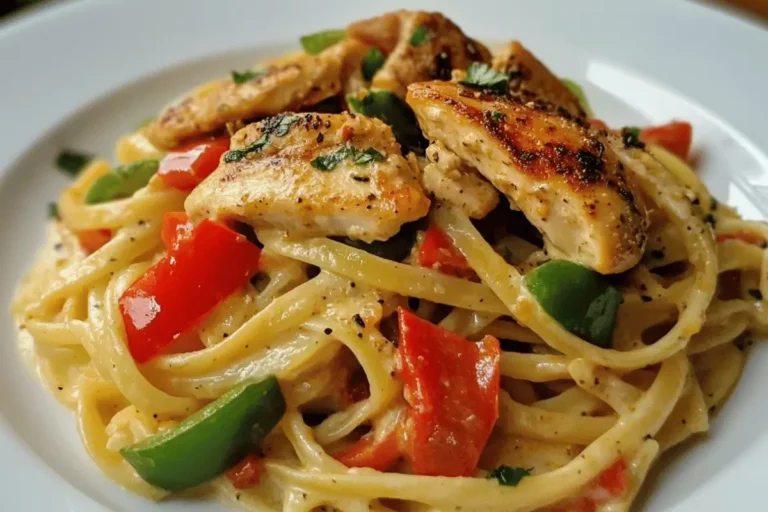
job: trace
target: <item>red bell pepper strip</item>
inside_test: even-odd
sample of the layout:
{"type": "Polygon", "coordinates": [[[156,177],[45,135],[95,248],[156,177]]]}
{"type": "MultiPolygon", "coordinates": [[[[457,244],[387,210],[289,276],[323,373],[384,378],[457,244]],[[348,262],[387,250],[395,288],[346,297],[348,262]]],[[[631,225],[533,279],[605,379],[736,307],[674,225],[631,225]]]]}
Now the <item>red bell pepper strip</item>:
{"type": "Polygon", "coordinates": [[[721,243],[727,240],[740,240],[747,243],[755,245],[760,245],[764,242],[763,238],[758,235],[752,233],[746,232],[736,232],[734,233],[721,234],[716,236],[716,242],[721,243]]]}
{"type": "Polygon", "coordinates": [[[404,308],[398,308],[400,338],[399,348],[405,397],[411,408],[404,428],[408,433],[405,450],[411,462],[413,473],[423,475],[470,476],[476,466],[483,448],[498,417],[498,402],[500,375],[500,347],[497,339],[487,335],[481,342],[471,343],[458,335],[421,319],[404,308]]]}
{"type": "Polygon", "coordinates": [[[690,123],[679,121],[674,121],[663,125],[649,127],[642,129],[639,135],[639,139],[643,142],[656,144],[661,146],[684,160],[688,159],[690,149],[692,142],[692,127],[690,123]]]}
{"type": "Polygon", "coordinates": [[[189,191],[193,189],[217,168],[222,154],[229,150],[230,142],[228,137],[194,141],[166,154],[160,163],[157,173],[167,186],[184,191],[189,191]]]}
{"type": "Polygon", "coordinates": [[[246,283],[259,270],[260,249],[245,238],[222,224],[206,219],[194,229],[188,237],[177,241],[164,257],[128,288],[118,300],[126,332],[129,349],[136,363],[145,363],[158,355],[175,340],[197,328],[206,316],[222,301],[246,283]]]}
{"type": "Polygon", "coordinates": [[[391,467],[402,454],[402,452],[397,432],[393,431],[381,440],[375,440],[373,432],[364,436],[358,441],[340,451],[333,454],[333,457],[348,467],[365,467],[374,469],[378,471],[385,471],[391,467]]]}
{"type": "Polygon", "coordinates": [[[471,277],[475,274],[473,270],[469,265],[466,259],[453,244],[449,237],[436,225],[430,225],[426,232],[419,254],[419,264],[423,267],[431,268],[439,271],[443,273],[460,277],[471,277]]]}
{"type": "Polygon", "coordinates": [[[112,236],[112,231],[108,229],[94,229],[90,230],[85,230],[77,232],[77,237],[80,244],[84,251],[89,254],[94,252],[111,240],[112,236]]]}
{"type": "Polygon", "coordinates": [[[189,220],[186,212],[165,212],[163,220],[163,225],[161,233],[161,238],[165,246],[169,249],[173,247],[175,243],[181,239],[188,237],[192,232],[194,226],[189,220]]]}
{"type": "Polygon", "coordinates": [[[227,477],[232,483],[234,488],[240,490],[249,488],[259,484],[261,476],[263,470],[261,458],[251,454],[243,459],[229,470],[226,473],[227,477]]]}

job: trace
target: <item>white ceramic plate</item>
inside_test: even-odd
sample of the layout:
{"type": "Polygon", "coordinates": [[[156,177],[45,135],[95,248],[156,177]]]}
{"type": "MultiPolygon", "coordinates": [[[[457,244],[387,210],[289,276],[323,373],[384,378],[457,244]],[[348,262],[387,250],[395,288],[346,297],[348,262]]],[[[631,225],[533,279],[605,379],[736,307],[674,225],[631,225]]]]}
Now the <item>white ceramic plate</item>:
{"type": "MultiPolygon", "coordinates": [[[[209,78],[252,65],[261,58],[297,46],[297,36],[403,6],[441,10],[473,36],[492,43],[518,37],[559,74],[581,81],[598,115],[613,125],[657,123],[676,117],[693,122],[700,170],[717,197],[734,205],[748,218],[765,218],[768,213],[768,101],[768,31],[698,5],[680,1],[484,1],[334,2],[321,0],[266,2],[239,0],[225,2],[147,1],[84,1],[60,3],[0,27],[0,309],[0,510],[144,511],[219,510],[220,504],[171,501],[158,505],[136,498],[113,484],[95,469],[77,438],[73,418],[30,375],[17,354],[14,329],[6,315],[13,289],[42,240],[47,205],[69,181],[53,169],[52,161],[62,146],[81,148],[110,157],[115,139],[186,89],[209,78]]],[[[764,397],[768,384],[768,347],[758,345],[733,396],[713,424],[711,434],[667,457],[654,473],[638,508],[682,512],[726,510],[765,510],[768,505],[768,400],[764,397]]]]}

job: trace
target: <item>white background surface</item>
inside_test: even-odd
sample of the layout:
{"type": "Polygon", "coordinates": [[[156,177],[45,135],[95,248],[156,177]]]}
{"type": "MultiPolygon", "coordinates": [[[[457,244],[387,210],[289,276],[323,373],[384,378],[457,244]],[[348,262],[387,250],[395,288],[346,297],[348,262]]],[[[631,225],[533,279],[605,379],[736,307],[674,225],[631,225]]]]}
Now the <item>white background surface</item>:
{"type": "MultiPolygon", "coordinates": [[[[678,1],[648,0],[390,2],[278,1],[85,1],[67,2],[0,26],[0,304],[0,472],[0,510],[17,511],[136,511],[219,510],[219,505],[172,501],[156,506],[128,494],[97,473],[76,436],[73,417],[37,384],[18,358],[12,325],[6,313],[13,289],[42,240],[47,205],[69,181],[53,169],[52,161],[62,146],[80,147],[111,159],[114,140],[189,87],[210,78],[253,65],[262,57],[298,45],[298,36],[405,5],[443,11],[473,37],[492,43],[518,37],[557,73],[582,82],[598,116],[615,125],[662,122],[674,117],[690,120],[695,126],[695,146],[703,176],[719,199],[736,205],[746,217],[765,218],[768,210],[768,31],[694,4],[678,1]]],[[[758,345],[735,394],[715,421],[710,436],[667,457],[655,472],[638,509],[683,512],[731,510],[768,510],[768,398],[768,349],[758,345]]]]}

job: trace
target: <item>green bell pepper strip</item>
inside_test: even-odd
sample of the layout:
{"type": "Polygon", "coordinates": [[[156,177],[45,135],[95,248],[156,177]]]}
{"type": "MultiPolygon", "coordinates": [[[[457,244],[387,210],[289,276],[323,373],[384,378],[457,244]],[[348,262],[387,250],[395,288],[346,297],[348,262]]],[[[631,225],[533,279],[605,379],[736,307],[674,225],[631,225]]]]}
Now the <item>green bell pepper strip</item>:
{"type": "Polygon", "coordinates": [[[121,450],[123,456],[146,482],[157,487],[171,491],[178,491],[199,485],[223,473],[260,445],[268,433],[277,425],[284,415],[286,404],[275,377],[270,377],[258,383],[248,382],[239,385],[174,427],[121,450]]]}
{"type": "Polygon", "coordinates": [[[142,187],[146,186],[152,176],[157,172],[159,165],[158,160],[143,160],[121,165],[96,180],[88,191],[84,199],[85,203],[91,205],[106,202],[117,199],[129,197],[142,187]]]}
{"type": "Polygon", "coordinates": [[[619,306],[623,300],[621,292],[609,284],[606,278],[593,270],[571,262],[562,260],[555,260],[543,264],[525,277],[526,286],[534,296],[545,311],[568,331],[597,346],[607,348],[611,347],[619,306]]]}
{"type": "Polygon", "coordinates": [[[346,37],[346,32],[342,29],[334,29],[306,35],[301,37],[300,40],[302,47],[307,54],[313,55],[317,55],[327,48],[345,39],[346,37]]]}
{"type": "Polygon", "coordinates": [[[586,96],[582,88],[579,84],[572,80],[565,78],[561,78],[561,82],[576,96],[582,109],[587,115],[589,117],[594,117],[594,113],[591,108],[586,96]]]}

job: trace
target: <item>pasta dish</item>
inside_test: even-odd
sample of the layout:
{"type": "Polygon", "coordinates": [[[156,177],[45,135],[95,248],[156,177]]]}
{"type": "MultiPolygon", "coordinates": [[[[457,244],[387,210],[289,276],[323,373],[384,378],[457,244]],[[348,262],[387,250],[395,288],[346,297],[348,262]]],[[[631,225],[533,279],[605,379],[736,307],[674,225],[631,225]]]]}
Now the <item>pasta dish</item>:
{"type": "Polygon", "coordinates": [[[663,452],[708,429],[710,421],[739,379],[748,346],[768,328],[763,298],[768,292],[768,225],[746,220],[713,197],[688,163],[693,129],[685,120],[649,127],[609,127],[593,113],[578,83],[558,77],[517,40],[491,51],[439,13],[401,10],[300,38],[303,49],[196,87],[116,142],[116,164],[67,148],[55,163],[74,178],[52,207],[46,243],[16,294],[12,309],[21,345],[47,389],[74,412],[82,442],[94,462],[118,485],[153,500],[215,495],[247,510],[296,512],[481,511],[615,512],[629,510],[653,463],[663,452]]]}

